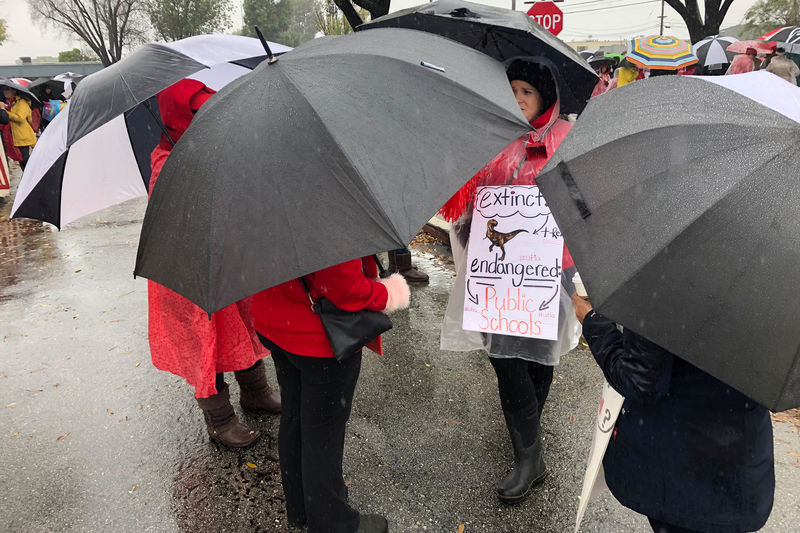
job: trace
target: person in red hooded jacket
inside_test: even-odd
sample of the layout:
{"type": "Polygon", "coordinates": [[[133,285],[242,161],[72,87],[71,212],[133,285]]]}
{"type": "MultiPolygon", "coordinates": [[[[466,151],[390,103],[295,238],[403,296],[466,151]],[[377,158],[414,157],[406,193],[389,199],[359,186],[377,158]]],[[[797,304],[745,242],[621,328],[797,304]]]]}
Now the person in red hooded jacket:
{"type": "MultiPolygon", "coordinates": [[[[199,406],[203,411],[209,435],[215,441],[232,448],[246,447],[254,443],[261,434],[239,420],[230,401],[229,390],[222,373],[232,371],[240,387],[240,406],[249,411],[279,413],[281,409],[280,396],[270,388],[262,360],[268,353],[257,338],[250,312],[251,298],[244,299],[213,314],[210,319],[205,311],[173,291],[152,281],[148,281],[149,323],[149,337],[152,361],[155,367],[179,375],[195,388],[195,395],[199,406]]],[[[149,190],[152,191],[161,170],[174,145],[189,126],[194,114],[215,93],[198,80],[183,79],[157,95],[160,114],[166,130],[151,155],[152,171],[149,190]]]]}
{"type": "Polygon", "coordinates": [[[283,404],[279,434],[279,456],[288,522],[295,527],[308,526],[308,533],[383,533],[389,530],[385,517],[374,514],[361,515],[347,503],[347,490],[341,474],[346,425],[361,364],[361,351],[341,360],[336,359],[319,317],[312,309],[310,299],[324,297],[341,309],[353,312],[363,310],[391,312],[409,306],[410,290],[403,276],[397,272],[386,279],[378,279],[378,268],[372,256],[349,261],[303,276],[310,292],[296,279],[258,293],[253,298],[252,310],[261,340],[271,352],[280,387],[283,404]]]}
{"type": "Polygon", "coordinates": [[[523,501],[533,488],[545,479],[547,472],[544,462],[540,418],[553,378],[553,369],[560,357],[576,346],[580,335],[580,325],[572,312],[571,294],[576,291],[571,281],[575,271],[574,263],[566,247],[563,252],[558,327],[558,339],[554,341],[496,334],[485,334],[464,330],[461,326],[463,318],[466,257],[476,188],[480,186],[535,185],[535,179],[569,131],[571,123],[558,118],[560,111],[556,78],[544,62],[516,59],[507,66],[507,75],[519,107],[533,129],[509,145],[470,180],[440,211],[451,223],[451,243],[457,274],[443,322],[440,342],[442,350],[467,351],[478,349],[486,351],[497,376],[500,401],[514,453],[514,468],[497,486],[498,497],[503,503],[514,504],[523,501]]]}

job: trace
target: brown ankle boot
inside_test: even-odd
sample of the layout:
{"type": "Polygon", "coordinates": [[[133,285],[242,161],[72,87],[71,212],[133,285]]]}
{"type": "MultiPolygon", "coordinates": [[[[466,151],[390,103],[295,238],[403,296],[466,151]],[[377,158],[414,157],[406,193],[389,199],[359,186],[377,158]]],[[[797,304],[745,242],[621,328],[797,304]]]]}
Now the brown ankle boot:
{"type": "Polygon", "coordinates": [[[279,413],[281,412],[281,401],[280,394],[272,390],[268,382],[265,368],[263,363],[257,366],[256,368],[234,372],[235,378],[239,384],[240,388],[240,404],[242,408],[249,411],[279,413]]]}
{"type": "Polygon", "coordinates": [[[206,398],[197,398],[197,402],[203,412],[209,436],[213,440],[231,448],[242,448],[252,445],[260,436],[260,432],[250,428],[238,419],[230,402],[229,390],[227,383],[216,395],[206,398]]]}
{"type": "Polygon", "coordinates": [[[410,283],[414,282],[419,283],[429,281],[429,276],[412,265],[412,258],[410,253],[395,253],[395,261],[397,270],[410,283]]]}

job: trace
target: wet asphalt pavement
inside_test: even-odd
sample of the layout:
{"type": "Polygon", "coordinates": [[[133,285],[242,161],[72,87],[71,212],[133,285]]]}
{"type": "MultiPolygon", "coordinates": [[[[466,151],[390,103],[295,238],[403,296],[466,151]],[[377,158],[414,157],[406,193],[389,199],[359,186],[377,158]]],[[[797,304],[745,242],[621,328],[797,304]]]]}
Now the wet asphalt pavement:
{"type": "MultiPolygon", "coordinates": [[[[131,277],[145,200],[135,201],[80,220],[59,232],[36,221],[8,221],[10,200],[0,201],[0,530],[12,532],[67,531],[230,531],[287,531],[277,464],[277,417],[244,417],[264,433],[261,442],[247,451],[228,451],[209,442],[190,387],[177,377],[157,370],[150,364],[147,340],[146,280],[131,277]]],[[[344,470],[352,505],[363,511],[386,514],[394,532],[463,532],[572,532],[602,376],[585,348],[575,349],[558,366],[543,419],[549,478],[527,502],[515,508],[498,504],[493,485],[506,474],[512,457],[499,403],[494,375],[486,357],[477,353],[461,354],[439,351],[438,329],[454,274],[444,246],[422,242],[414,247],[415,262],[432,277],[430,283],[413,289],[411,310],[393,315],[395,327],[385,337],[385,356],[365,355],[347,436],[344,470]]],[[[800,532],[800,434],[792,418],[774,424],[777,487],[775,506],[765,532],[800,532]]],[[[590,504],[581,532],[620,533],[650,531],[645,520],[606,495],[590,504]]],[[[275,370],[267,364],[273,384],[275,370]]]]}

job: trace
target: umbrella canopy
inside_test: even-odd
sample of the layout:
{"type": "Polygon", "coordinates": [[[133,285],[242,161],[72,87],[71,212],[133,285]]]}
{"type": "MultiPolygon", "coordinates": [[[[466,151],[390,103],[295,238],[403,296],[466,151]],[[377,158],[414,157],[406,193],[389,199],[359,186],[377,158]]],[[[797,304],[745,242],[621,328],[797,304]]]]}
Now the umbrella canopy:
{"type": "Polygon", "coordinates": [[[253,73],[230,84],[199,111],[166,162],[148,205],[142,229],[135,273],[169,287],[210,313],[256,292],[349,259],[406,246],[440,206],[497,153],[530,128],[514,98],[502,64],[461,44],[432,34],[404,29],[379,29],[341,36],[309,41],[270,65],[262,64],[253,73]]]}
{"type": "Polygon", "coordinates": [[[690,42],[680,40],[670,36],[652,35],[652,36],[629,39],[627,46],[627,60],[639,67],[654,70],[677,70],[697,63],[698,59],[692,50],[690,42]]]}
{"type": "Polygon", "coordinates": [[[545,57],[552,62],[560,92],[560,105],[562,113],[579,113],[585,106],[597,81],[597,76],[579,54],[539,25],[523,12],[458,0],[439,0],[389,14],[357,27],[357,31],[378,28],[396,27],[413,29],[441,35],[481,51],[502,62],[521,56],[545,57]]]}
{"type": "Polygon", "coordinates": [[[738,41],[731,44],[726,48],[727,51],[742,54],[746,53],[748,48],[752,48],[756,50],[757,54],[766,54],[771,52],[776,43],[773,41],[766,42],[757,40],[741,40],[743,41],[738,41]]]}
{"type": "Polygon", "coordinates": [[[773,41],[783,43],[800,44],[800,27],[793,26],[784,27],[778,28],[759,37],[759,40],[768,41],[773,41]]]}
{"type": "Polygon", "coordinates": [[[800,405],[800,330],[797,325],[800,303],[794,292],[800,283],[800,181],[796,178],[800,162],[800,89],[765,71],[732,76],[710,77],[659,77],[613,91],[589,106],[537,180],[571,251],[593,304],[599,312],[655,342],[775,411],[800,405]],[[600,126],[616,119],[614,132],[600,126]]]}
{"type": "Polygon", "coordinates": [[[585,59],[587,59],[597,54],[597,53],[601,51],[598,49],[596,50],[583,50],[579,52],[579,55],[585,59]]]}
{"type": "Polygon", "coordinates": [[[593,69],[597,70],[604,64],[612,67],[617,64],[617,60],[608,56],[603,55],[601,51],[601,53],[588,58],[587,61],[593,69]]]}
{"type": "Polygon", "coordinates": [[[27,88],[43,97],[45,96],[43,92],[45,87],[50,87],[54,97],[59,98],[59,97],[70,98],[76,86],[84,76],[69,72],[50,77],[36,78],[27,88]]]}
{"type": "MultiPolygon", "coordinates": [[[[42,135],[27,165],[14,200],[12,216],[38,219],[60,227],[82,216],[133,198],[147,195],[150,175],[150,155],[163,131],[155,95],[186,76],[201,81],[214,90],[249,72],[266,57],[263,46],[254,38],[225,35],[208,35],[189,38],[171,43],[145,45],[121,61],[82,80],[68,106],[57,115],[42,135]]],[[[290,48],[271,42],[272,52],[283,52],[290,48]]]]}
{"type": "MultiPolygon", "coordinates": [[[[19,84],[14,80],[19,78],[0,78],[0,90],[3,87],[8,87],[12,88],[25,95],[31,100],[31,104],[35,107],[41,107],[41,103],[37,97],[29,90],[27,86],[19,84]]],[[[0,99],[2,96],[0,93],[0,99]]]]}
{"type": "Polygon", "coordinates": [[[704,67],[719,66],[729,64],[736,53],[726,51],[727,47],[739,40],[734,37],[715,35],[704,38],[693,45],[693,50],[699,61],[700,66],[704,67]]]}

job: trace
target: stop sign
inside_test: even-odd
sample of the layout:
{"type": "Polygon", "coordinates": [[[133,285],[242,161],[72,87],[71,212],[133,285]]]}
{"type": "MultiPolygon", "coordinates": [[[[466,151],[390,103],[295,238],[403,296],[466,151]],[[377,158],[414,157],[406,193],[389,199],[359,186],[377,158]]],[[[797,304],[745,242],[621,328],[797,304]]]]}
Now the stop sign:
{"type": "Polygon", "coordinates": [[[563,30],[563,13],[555,3],[551,2],[535,2],[527,13],[531,17],[539,24],[554,35],[558,35],[563,30]]]}

